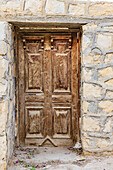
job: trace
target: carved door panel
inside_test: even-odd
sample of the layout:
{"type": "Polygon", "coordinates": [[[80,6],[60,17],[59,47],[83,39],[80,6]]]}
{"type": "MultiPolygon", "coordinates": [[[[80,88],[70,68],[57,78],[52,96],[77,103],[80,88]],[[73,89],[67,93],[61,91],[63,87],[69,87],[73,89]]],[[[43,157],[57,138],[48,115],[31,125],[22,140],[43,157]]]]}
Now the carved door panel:
{"type": "Polygon", "coordinates": [[[20,144],[42,146],[46,145],[63,146],[70,146],[74,144],[76,140],[77,136],[77,101],[78,97],[77,78],[77,34],[58,35],[46,34],[39,36],[20,36],[19,45],[19,95],[20,129],[20,144]]]}

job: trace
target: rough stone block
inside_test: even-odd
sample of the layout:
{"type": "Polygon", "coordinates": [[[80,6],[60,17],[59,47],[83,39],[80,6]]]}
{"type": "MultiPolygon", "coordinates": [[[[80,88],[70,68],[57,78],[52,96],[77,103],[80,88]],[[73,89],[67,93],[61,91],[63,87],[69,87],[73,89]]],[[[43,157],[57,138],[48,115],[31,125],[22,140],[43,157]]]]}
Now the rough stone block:
{"type": "Polygon", "coordinates": [[[78,4],[72,4],[74,5],[70,4],[69,9],[69,14],[71,15],[80,16],[85,15],[85,10],[86,4],[82,4],[76,3],[78,4]]]}
{"type": "Polygon", "coordinates": [[[5,75],[8,71],[8,61],[2,57],[0,57],[0,79],[5,77],[5,75]]]}
{"type": "Polygon", "coordinates": [[[6,136],[2,136],[1,138],[0,136],[0,160],[5,161],[6,161],[6,157],[7,149],[6,136]]]}
{"type": "Polygon", "coordinates": [[[98,70],[98,75],[101,79],[103,77],[104,78],[108,78],[112,76],[113,76],[113,67],[109,66],[111,67],[103,68],[98,70]]]}
{"type": "Polygon", "coordinates": [[[82,77],[82,81],[86,81],[87,82],[93,80],[94,80],[94,69],[84,68],[82,71],[82,75],[81,73],[82,77]]]}
{"type": "Polygon", "coordinates": [[[102,92],[103,88],[101,86],[94,84],[92,84],[84,83],[83,88],[83,97],[93,99],[94,98],[98,98],[102,97],[102,92]]]}
{"type": "Polygon", "coordinates": [[[0,170],[6,170],[7,168],[7,163],[4,161],[0,161],[0,170]]]}
{"type": "Polygon", "coordinates": [[[96,45],[101,48],[105,50],[110,50],[111,49],[113,44],[112,45],[113,36],[111,35],[98,34],[97,37],[97,44],[96,45]]]}
{"type": "Polygon", "coordinates": [[[7,51],[7,46],[6,42],[2,41],[0,41],[0,55],[6,55],[7,51]]]}
{"type": "Polygon", "coordinates": [[[113,102],[108,100],[104,100],[106,101],[101,101],[98,106],[100,106],[98,107],[109,113],[113,111],[113,102]]]}
{"type": "Polygon", "coordinates": [[[113,63],[113,54],[108,54],[106,55],[104,60],[105,64],[108,64],[113,63]]]}
{"type": "Polygon", "coordinates": [[[16,1],[11,0],[7,1],[7,2],[8,3],[0,5],[0,11],[9,12],[15,12],[16,10],[16,12],[19,11],[20,11],[20,3],[21,5],[20,1],[16,1]]]}
{"type": "Polygon", "coordinates": [[[82,105],[82,109],[83,113],[87,113],[88,109],[88,107],[90,103],[86,101],[83,101],[82,105]]]}
{"type": "Polygon", "coordinates": [[[0,81],[0,97],[5,96],[7,92],[7,82],[5,81],[0,81]]]}
{"type": "Polygon", "coordinates": [[[6,22],[0,22],[0,41],[6,40],[6,22]]]}
{"type": "Polygon", "coordinates": [[[99,120],[95,118],[89,117],[83,117],[83,126],[82,130],[85,131],[93,131],[91,132],[97,131],[95,132],[100,131],[100,127],[99,120]]]}
{"type": "Polygon", "coordinates": [[[3,120],[1,121],[0,122],[0,134],[3,132],[5,132],[6,125],[8,112],[8,101],[4,101],[6,102],[1,102],[0,105],[0,120],[3,120]]]}
{"type": "Polygon", "coordinates": [[[104,97],[109,98],[113,99],[113,91],[107,91],[106,94],[107,95],[104,97]]]}
{"type": "Polygon", "coordinates": [[[111,79],[107,81],[104,83],[113,87],[113,79],[111,79]]]}
{"type": "Polygon", "coordinates": [[[30,11],[34,13],[38,13],[42,11],[43,3],[43,1],[41,0],[27,0],[25,4],[25,10],[26,10],[30,11]]]}
{"type": "Polygon", "coordinates": [[[104,149],[108,147],[109,146],[109,142],[105,139],[98,139],[96,143],[96,146],[101,149],[104,149]]]}
{"type": "Polygon", "coordinates": [[[105,125],[103,132],[110,133],[112,130],[112,123],[113,125],[112,120],[108,120],[105,125]]]}
{"type": "Polygon", "coordinates": [[[89,9],[88,13],[89,11],[89,15],[94,16],[103,16],[108,15],[106,16],[110,15],[113,15],[113,3],[108,3],[110,2],[106,3],[108,2],[104,3],[101,3],[97,2],[99,3],[94,3],[90,4],[89,9]]]}
{"type": "Polygon", "coordinates": [[[65,12],[65,7],[64,2],[56,1],[58,0],[54,0],[50,1],[52,0],[47,0],[46,5],[46,6],[45,10],[47,14],[64,14],[65,12]]]}
{"type": "Polygon", "coordinates": [[[84,53],[84,50],[91,46],[92,41],[91,40],[88,36],[84,35],[83,34],[82,45],[82,50],[84,53]]]}

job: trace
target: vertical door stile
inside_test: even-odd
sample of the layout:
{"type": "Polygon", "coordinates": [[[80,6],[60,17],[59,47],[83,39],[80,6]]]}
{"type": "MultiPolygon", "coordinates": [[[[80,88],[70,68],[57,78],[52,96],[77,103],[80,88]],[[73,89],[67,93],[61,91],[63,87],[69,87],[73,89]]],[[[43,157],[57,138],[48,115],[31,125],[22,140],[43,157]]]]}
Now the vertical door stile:
{"type": "Polygon", "coordinates": [[[72,51],[72,99],[73,97],[72,106],[72,128],[73,138],[74,144],[77,140],[77,136],[78,130],[77,124],[79,123],[77,122],[78,120],[77,110],[78,106],[77,108],[78,96],[78,85],[77,80],[78,82],[77,71],[77,66],[78,68],[77,63],[77,34],[75,33],[72,34],[73,38],[72,51]]]}
{"type": "Polygon", "coordinates": [[[25,83],[24,79],[25,81],[24,72],[24,66],[25,68],[24,63],[25,63],[24,60],[24,53],[23,46],[23,42],[20,36],[19,37],[19,114],[20,112],[19,117],[19,135],[20,133],[19,137],[20,145],[24,145],[25,141],[25,116],[24,112],[25,112],[24,108],[25,104],[24,97],[24,87],[25,83]]]}
{"type": "Polygon", "coordinates": [[[51,100],[52,95],[52,91],[51,76],[51,51],[50,40],[50,36],[46,35],[48,36],[45,36],[44,54],[44,93],[45,97],[44,101],[45,101],[44,111],[45,117],[45,127],[46,125],[45,132],[45,137],[47,136],[51,136],[52,134],[52,109],[51,111],[52,103],[52,98],[51,100]]]}

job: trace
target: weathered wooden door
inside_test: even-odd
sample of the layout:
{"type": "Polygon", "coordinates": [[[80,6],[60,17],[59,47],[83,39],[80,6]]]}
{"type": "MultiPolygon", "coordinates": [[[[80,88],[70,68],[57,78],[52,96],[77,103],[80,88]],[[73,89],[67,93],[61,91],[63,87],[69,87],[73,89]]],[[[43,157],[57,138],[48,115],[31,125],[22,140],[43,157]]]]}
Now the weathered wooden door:
{"type": "Polygon", "coordinates": [[[31,145],[43,146],[47,145],[60,146],[72,146],[76,142],[78,127],[77,103],[78,97],[77,60],[77,33],[69,34],[50,34],[46,33],[33,36],[34,35],[21,35],[19,38],[19,105],[20,121],[20,125],[19,129],[20,131],[19,135],[20,139],[20,144],[31,145]]]}

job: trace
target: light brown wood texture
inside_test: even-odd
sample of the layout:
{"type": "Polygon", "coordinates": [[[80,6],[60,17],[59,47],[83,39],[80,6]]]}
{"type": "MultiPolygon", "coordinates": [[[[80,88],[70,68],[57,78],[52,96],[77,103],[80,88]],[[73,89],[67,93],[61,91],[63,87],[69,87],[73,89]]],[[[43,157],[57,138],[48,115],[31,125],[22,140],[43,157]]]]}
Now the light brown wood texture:
{"type": "Polygon", "coordinates": [[[19,39],[19,100],[20,130],[19,137],[21,146],[22,145],[50,146],[73,146],[77,140],[78,130],[79,132],[78,119],[78,97],[79,99],[78,90],[78,85],[80,84],[77,73],[78,69],[77,52],[77,33],[58,34],[46,33],[42,34],[37,35],[28,35],[20,34],[19,39]]]}

